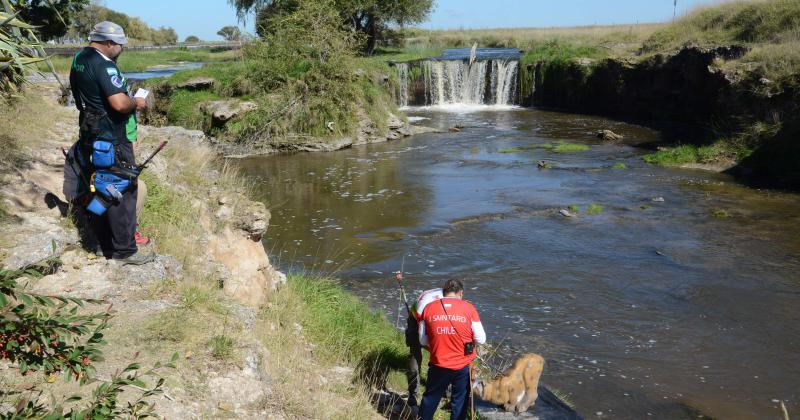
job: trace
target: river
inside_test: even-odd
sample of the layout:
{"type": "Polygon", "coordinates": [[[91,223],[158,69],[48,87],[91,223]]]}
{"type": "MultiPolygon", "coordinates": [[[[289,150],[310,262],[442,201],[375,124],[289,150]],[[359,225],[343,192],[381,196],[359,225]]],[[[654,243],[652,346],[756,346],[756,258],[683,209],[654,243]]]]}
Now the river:
{"type": "Polygon", "coordinates": [[[255,180],[255,190],[273,212],[265,243],[273,261],[282,269],[337,275],[347,288],[395,320],[399,310],[398,289],[388,278],[404,264],[408,285],[415,293],[441,284],[447,277],[461,277],[467,285],[466,297],[476,305],[490,338],[509,357],[528,351],[540,353],[548,360],[542,382],[563,392],[586,418],[698,418],[699,414],[726,419],[779,418],[778,400],[785,401],[790,413],[800,414],[800,199],[799,195],[745,188],[723,174],[651,166],[640,160],[645,151],[630,145],[659,139],[657,131],[596,117],[526,109],[477,107],[456,112],[413,108],[406,113],[421,124],[443,128],[462,126],[461,132],[430,133],[394,142],[364,146],[336,152],[256,157],[240,161],[241,169],[255,180]],[[588,151],[561,154],[541,146],[564,140],[589,146],[588,151]],[[625,136],[623,144],[605,144],[594,138],[593,131],[605,127],[625,136]],[[558,212],[575,204],[580,215],[569,219],[558,212]],[[553,168],[537,169],[538,160],[547,160],[553,168]],[[603,208],[594,215],[586,211],[591,203],[603,208]]]}

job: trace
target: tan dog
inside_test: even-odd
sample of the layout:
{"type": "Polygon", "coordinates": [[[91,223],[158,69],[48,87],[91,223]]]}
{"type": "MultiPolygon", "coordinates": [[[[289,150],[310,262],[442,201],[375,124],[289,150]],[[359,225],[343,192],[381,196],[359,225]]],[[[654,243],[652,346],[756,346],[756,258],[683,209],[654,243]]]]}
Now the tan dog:
{"type": "Polygon", "coordinates": [[[482,380],[477,381],[473,386],[473,393],[483,400],[503,406],[505,411],[523,412],[533,405],[538,397],[538,385],[544,366],[544,359],[540,356],[532,353],[521,356],[511,368],[494,380],[488,383],[482,380]]]}

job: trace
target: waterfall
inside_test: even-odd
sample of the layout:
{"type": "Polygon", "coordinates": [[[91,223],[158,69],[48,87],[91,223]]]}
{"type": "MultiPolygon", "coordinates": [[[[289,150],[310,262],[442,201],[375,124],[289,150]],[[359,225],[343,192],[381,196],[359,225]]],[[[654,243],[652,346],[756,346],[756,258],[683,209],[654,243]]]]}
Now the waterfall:
{"type": "Polygon", "coordinates": [[[398,101],[400,106],[417,105],[483,105],[511,105],[515,101],[518,82],[518,60],[494,59],[478,61],[470,65],[467,60],[427,60],[417,63],[397,63],[395,67],[399,78],[399,88],[398,101]],[[418,66],[422,73],[419,81],[411,80],[411,65],[418,66]],[[413,89],[419,89],[419,97],[416,90],[411,94],[413,89]]]}
{"type": "Polygon", "coordinates": [[[425,86],[427,103],[432,105],[461,104],[477,105],[484,103],[486,77],[488,66],[488,61],[477,62],[470,66],[466,62],[453,60],[443,61],[424,61],[425,86]]]}
{"type": "Polygon", "coordinates": [[[515,90],[517,78],[518,67],[519,61],[496,60],[491,63],[493,63],[492,74],[492,91],[495,95],[495,105],[506,105],[511,104],[515,90]]]}
{"type": "Polygon", "coordinates": [[[403,107],[408,106],[409,80],[409,67],[408,63],[397,63],[396,65],[398,76],[399,83],[398,90],[399,90],[397,98],[398,98],[399,106],[403,107]]]}

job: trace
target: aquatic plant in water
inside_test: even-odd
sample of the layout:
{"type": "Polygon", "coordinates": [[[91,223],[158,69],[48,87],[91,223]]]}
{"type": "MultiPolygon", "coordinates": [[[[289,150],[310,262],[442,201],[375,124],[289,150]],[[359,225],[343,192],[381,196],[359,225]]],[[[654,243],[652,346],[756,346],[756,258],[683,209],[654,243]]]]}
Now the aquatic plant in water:
{"type": "Polygon", "coordinates": [[[601,205],[594,203],[592,203],[587,206],[586,210],[586,214],[592,215],[601,213],[605,210],[604,209],[601,205]]]}

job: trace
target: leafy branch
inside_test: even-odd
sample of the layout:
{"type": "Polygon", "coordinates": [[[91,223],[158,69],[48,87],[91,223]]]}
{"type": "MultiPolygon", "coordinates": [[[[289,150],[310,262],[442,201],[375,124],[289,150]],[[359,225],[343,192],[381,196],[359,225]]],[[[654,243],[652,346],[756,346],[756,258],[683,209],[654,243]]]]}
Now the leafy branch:
{"type": "MultiPolygon", "coordinates": [[[[51,409],[41,401],[41,392],[34,387],[12,404],[0,404],[4,407],[13,407],[0,414],[0,419],[39,418],[52,419],[110,419],[119,417],[141,419],[155,416],[154,404],[148,402],[149,398],[163,393],[164,379],[157,375],[162,366],[159,362],[151,369],[143,370],[138,363],[132,363],[111,376],[108,382],[92,377],[95,372],[94,363],[104,360],[101,348],[105,343],[102,332],[109,327],[110,309],[94,313],[85,311],[87,305],[105,303],[100,300],[38,294],[29,292],[26,288],[27,282],[56,272],[61,265],[61,261],[54,257],[18,270],[0,269],[0,358],[17,364],[20,374],[27,376],[39,371],[49,376],[64,371],[65,379],[77,380],[82,385],[92,382],[102,382],[92,392],[92,396],[85,408],[72,408],[65,412],[63,405],[75,406],[83,397],[74,395],[51,409]],[[132,388],[139,393],[136,398],[124,404],[120,402],[121,394],[132,388]],[[144,377],[157,377],[155,384],[147,385],[144,377]]],[[[177,352],[165,366],[173,368],[178,357],[177,352]]]]}

